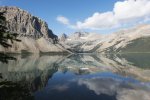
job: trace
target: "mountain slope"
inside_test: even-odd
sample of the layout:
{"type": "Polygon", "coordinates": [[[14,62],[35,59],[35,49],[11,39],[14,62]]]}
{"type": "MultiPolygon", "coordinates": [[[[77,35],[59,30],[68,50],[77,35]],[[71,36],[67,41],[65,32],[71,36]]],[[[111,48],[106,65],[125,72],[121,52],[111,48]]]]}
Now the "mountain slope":
{"type": "Polygon", "coordinates": [[[103,42],[101,42],[101,46],[98,50],[97,48],[97,52],[108,52],[106,53],[113,52],[117,53],[120,52],[149,52],[150,50],[149,48],[150,44],[149,46],[150,38],[149,40],[150,36],[150,25],[142,25],[138,26],[134,28],[124,30],[114,33],[110,35],[106,36],[108,38],[103,42]]]}
{"type": "Polygon", "coordinates": [[[61,41],[59,42],[63,45],[64,45],[65,48],[73,52],[80,53],[88,53],[95,52],[98,47],[99,49],[99,43],[100,39],[105,35],[93,33],[83,32],[76,32],[74,33],[69,36],[66,35],[67,38],[64,39],[63,36],[64,38],[64,34],[62,34],[62,36],[60,38],[61,41]]]}
{"type": "Polygon", "coordinates": [[[132,41],[131,42],[130,44],[126,45],[126,47],[118,49],[119,52],[150,52],[150,37],[145,37],[143,38],[139,38],[132,41]]]}
{"type": "MultiPolygon", "coordinates": [[[[65,47],[75,52],[80,53],[91,53],[95,52],[102,53],[120,53],[137,52],[150,52],[150,25],[148,24],[146,25],[142,25],[134,27],[135,28],[125,29],[111,34],[101,35],[102,34],[88,33],[84,34],[84,32],[77,35],[76,36],[72,35],[72,37],[66,39],[62,44],[67,46],[65,47]]],[[[76,34],[78,33],[80,32],[76,32],[76,34]]]]}
{"type": "Polygon", "coordinates": [[[10,7],[6,6],[4,7],[0,7],[0,11],[2,12],[5,11],[5,16],[8,23],[7,25],[8,29],[12,32],[17,33],[19,34],[18,38],[22,41],[20,42],[15,42],[12,44],[12,48],[7,48],[9,49],[3,48],[1,45],[0,50],[1,52],[5,51],[6,52],[16,53],[20,53],[23,51],[35,53],[44,52],[65,52],[67,51],[63,48],[61,49],[55,45],[58,40],[58,37],[54,34],[53,33],[48,27],[47,23],[41,20],[40,18],[33,16],[29,13],[28,12],[16,7],[10,7]]]}

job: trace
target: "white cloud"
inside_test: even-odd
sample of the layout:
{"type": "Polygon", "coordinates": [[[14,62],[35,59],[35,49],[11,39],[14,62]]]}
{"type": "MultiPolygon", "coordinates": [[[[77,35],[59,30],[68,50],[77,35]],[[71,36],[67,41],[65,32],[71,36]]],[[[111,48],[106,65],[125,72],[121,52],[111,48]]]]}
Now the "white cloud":
{"type": "Polygon", "coordinates": [[[125,0],[127,1],[119,2],[115,3],[113,11],[114,12],[114,16],[118,21],[123,22],[121,21],[125,22],[142,19],[145,19],[146,17],[150,17],[150,0],[125,0]]]}
{"type": "Polygon", "coordinates": [[[69,20],[65,17],[61,16],[58,16],[56,20],[61,23],[67,25],[71,24],[70,23],[69,20]]]}
{"type": "Polygon", "coordinates": [[[76,28],[83,29],[85,28],[86,29],[93,29],[106,28],[106,27],[109,28],[114,26],[118,24],[117,20],[115,19],[113,13],[112,12],[98,13],[99,12],[95,13],[94,12],[93,16],[86,19],[85,20],[84,22],[77,22],[76,26],[78,27],[76,28]]]}
{"type": "Polygon", "coordinates": [[[131,25],[137,23],[142,23],[140,22],[146,23],[144,22],[150,21],[150,0],[125,0],[123,1],[119,1],[114,4],[114,7],[112,11],[103,12],[103,13],[98,12],[94,13],[91,17],[86,18],[85,20],[76,22],[76,24],[71,25],[68,19],[64,17],[61,16],[58,21],[59,21],[64,24],[67,25],[72,28],[81,29],[93,29],[91,30],[100,29],[106,29],[110,28],[121,27],[125,25],[131,25]],[[62,21],[63,20],[65,21],[62,21]]]}

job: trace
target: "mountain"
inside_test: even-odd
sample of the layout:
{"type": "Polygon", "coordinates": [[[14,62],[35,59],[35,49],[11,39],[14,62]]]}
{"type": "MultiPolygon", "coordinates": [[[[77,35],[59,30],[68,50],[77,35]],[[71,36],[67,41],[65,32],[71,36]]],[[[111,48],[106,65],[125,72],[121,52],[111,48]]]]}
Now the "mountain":
{"type": "Polygon", "coordinates": [[[62,42],[65,42],[68,37],[65,33],[63,33],[60,38],[61,43],[62,42]]]}
{"type": "Polygon", "coordinates": [[[98,34],[94,33],[80,32],[75,32],[73,35],[69,36],[63,44],[68,49],[75,52],[80,53],[91,53],[95,52],[102,53],[121,53],[138,52],[150,52],[150,25],[148,24],[144,24],[146,25],[140,25],[133,28],[127,29],[122,30],[111,34],[98,34]]]}
{"type": "Polygon", "coordinates": [[[5,16],[8,23],[7,25],[8,29],[12,32],[18,33],[19,34],[18,38],[22,41],[20,42],[15,42],[12,44],[12,48],[7,48],[7,49],[0,46],[0,51],[3,52],[3,51],[8,52],[14,53],[29,52],[33,53],[46,52],[59,53],[57,52],[65,53],[63,52],[86,53],[91,53],[95,52],[100,53],[119,53],[140,52],[150,52],[150,26],[149,24],[141,25],[134,27],[135,28],[126,29],[110,34],[101,34],[86,32],[76,32],[70,35],[64,34],[62,34],[62,36],[58,38],[48,27],[47,23],[46,22],[41,20],[40,18],[33,16],[29,13],[28,12],[16,7],[10,7],[6,6],[4,7],[0,7],[1,12],[6,11],[5,16]]]}
{"type": "Polygon", "coordinates": [[[118,53],[118,52],[122,53],[123,51],[123,53],[127,52],[125,53],[134,52],[149,52],[150,50],[150,43],[149,45],[150,39],[150,25],[146,24],[148,25],[142,25],[134,27],[134,28],[122,30],[118,32],[108,35],[105,37],[104,37],[102,42],[100,42],[101,47],[97,49],[97,52],[111,52],[118,53]]]}
{"type": "Polygon", "coordinates": [[[20,42],[15,42],[12,44],[12,48],[7,48],[7,49],[0,46],[0,51],[3,52],[3,51],[8,52],[14,53],[29,52],[33,53],[46,52],[66,52],[66,51],[61,45],[57,44],[58,40],[58,37],[54,34],[53,34],[52,30],[49,29],[47,23],[39,18],[35,16],[33,16],[29,13],[28,12],[16,7],[10,7],[6,6],[4,7],[0,7],[0,11],[3,12],[5,11],[5,16],[8,23],[7,25],[8,29],[12,32],[17,33],[19,34],[18,38],[22,41],[20,42]]]}
{"type": "MultiPolygon", "coordinates": [[[[65,40],[66,41],[60,41],[61,44],[64,45],[65,48],[73,52],[79,53],[80,52],[88,52],[98,44],[96,43],[100,43],[97,41],[101,41],[100,40],[104,35],[99,34],[95,33],[83,32],[76,32],[68,36],[67,37],[65,40]]],[[[94,50],[90,52],[95,52],[95,50],[94,50]]]]}

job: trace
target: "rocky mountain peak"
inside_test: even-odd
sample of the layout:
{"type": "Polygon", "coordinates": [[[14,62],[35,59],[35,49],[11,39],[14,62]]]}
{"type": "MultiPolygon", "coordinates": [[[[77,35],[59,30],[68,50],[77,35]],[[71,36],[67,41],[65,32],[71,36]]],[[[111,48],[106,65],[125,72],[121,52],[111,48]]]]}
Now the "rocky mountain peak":
{"type": "Polygon", "coordinates": [[[86,36],[90,34],[87,32],[76,32],[73,34],[75,38],[85,37],[86,36]]]}
{"type": "Polygon", "coordinates": [[[63,41],[67,41],[65,40],[69,37],[64,33],[60,36],[60,41],[65,42],[63,41]]]}
{"type": "Polygon", "coordinates": [[[7,23],[8,21],[7,26],[10,31],[14,33],[18,33],[19,34],[18,39],[22,40],[20,41],[22,42],[15,42],[12,44],[12,48],[7,48],[7,49],[0,46],[0,52],[2,51],[9,52],[14,53],[12,52],[18,53],[25,52],[23,51],[28,52],[36,53],[43,52],[66,52],[64,48],[63,48],[58,44],[58,39],[57,35],[53,34],[52,30],[49,29],[47,23],[39,18],[35,16],[33,16],[28,12],[17,7],[13,7],[5,6],[4,7],[0,7],[0,12],[5,12],[4,16],[5,16],[7,23]]]}
{"type": "Polygon", "coordinates": [[[15,7],[3,6],[5,7],[0,7],[0,11],[5,13],[6,20],[7,20],[9,24],[8,25],[9,30],[11,31],[19,34],[19,36],[24,37],[29,37],[39,39],[37,38],[43,37],[48,39],[48,38],[52,39],[57,38],[57,36],[53,34],[53,33],[48,27],[47,23],[39,18],[35,16],[33,16],[28,12],[19,8],[15,7]]]}

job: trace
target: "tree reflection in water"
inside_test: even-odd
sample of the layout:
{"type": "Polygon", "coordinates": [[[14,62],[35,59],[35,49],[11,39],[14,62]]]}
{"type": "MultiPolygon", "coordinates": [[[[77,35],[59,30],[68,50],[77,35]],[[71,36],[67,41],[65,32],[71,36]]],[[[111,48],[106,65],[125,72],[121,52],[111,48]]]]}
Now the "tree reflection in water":
{"type": "Polygon", "coordinates": [[[26,85],[27,84],[12,83],[14,82],[7,81],[4,81],[0,82],[0,100],[33,100],[33,97],[29,91],[29,90],[26,85]]]}
{"type": "Polygon", "coordinates": [[[4,63],[8,63],[9,60],[16,60],[16,58],[12,56],[2,53],[0,53],[0,62],[4,63]]]}
{"type": "MultiPolygon", "coordinates": [[[[8,81],[4,79],[3,78],[1,72],[0,74],[0,100],[32,100],[34,99],[28,88],[27,84],[19,84],[19,82],[15,83],[15,82],[8,81]]],[[[16,60],[16,58],[2,53],[0,53],[0,62],[4,63],[8,63],[9,60],[16,60]]]]}

